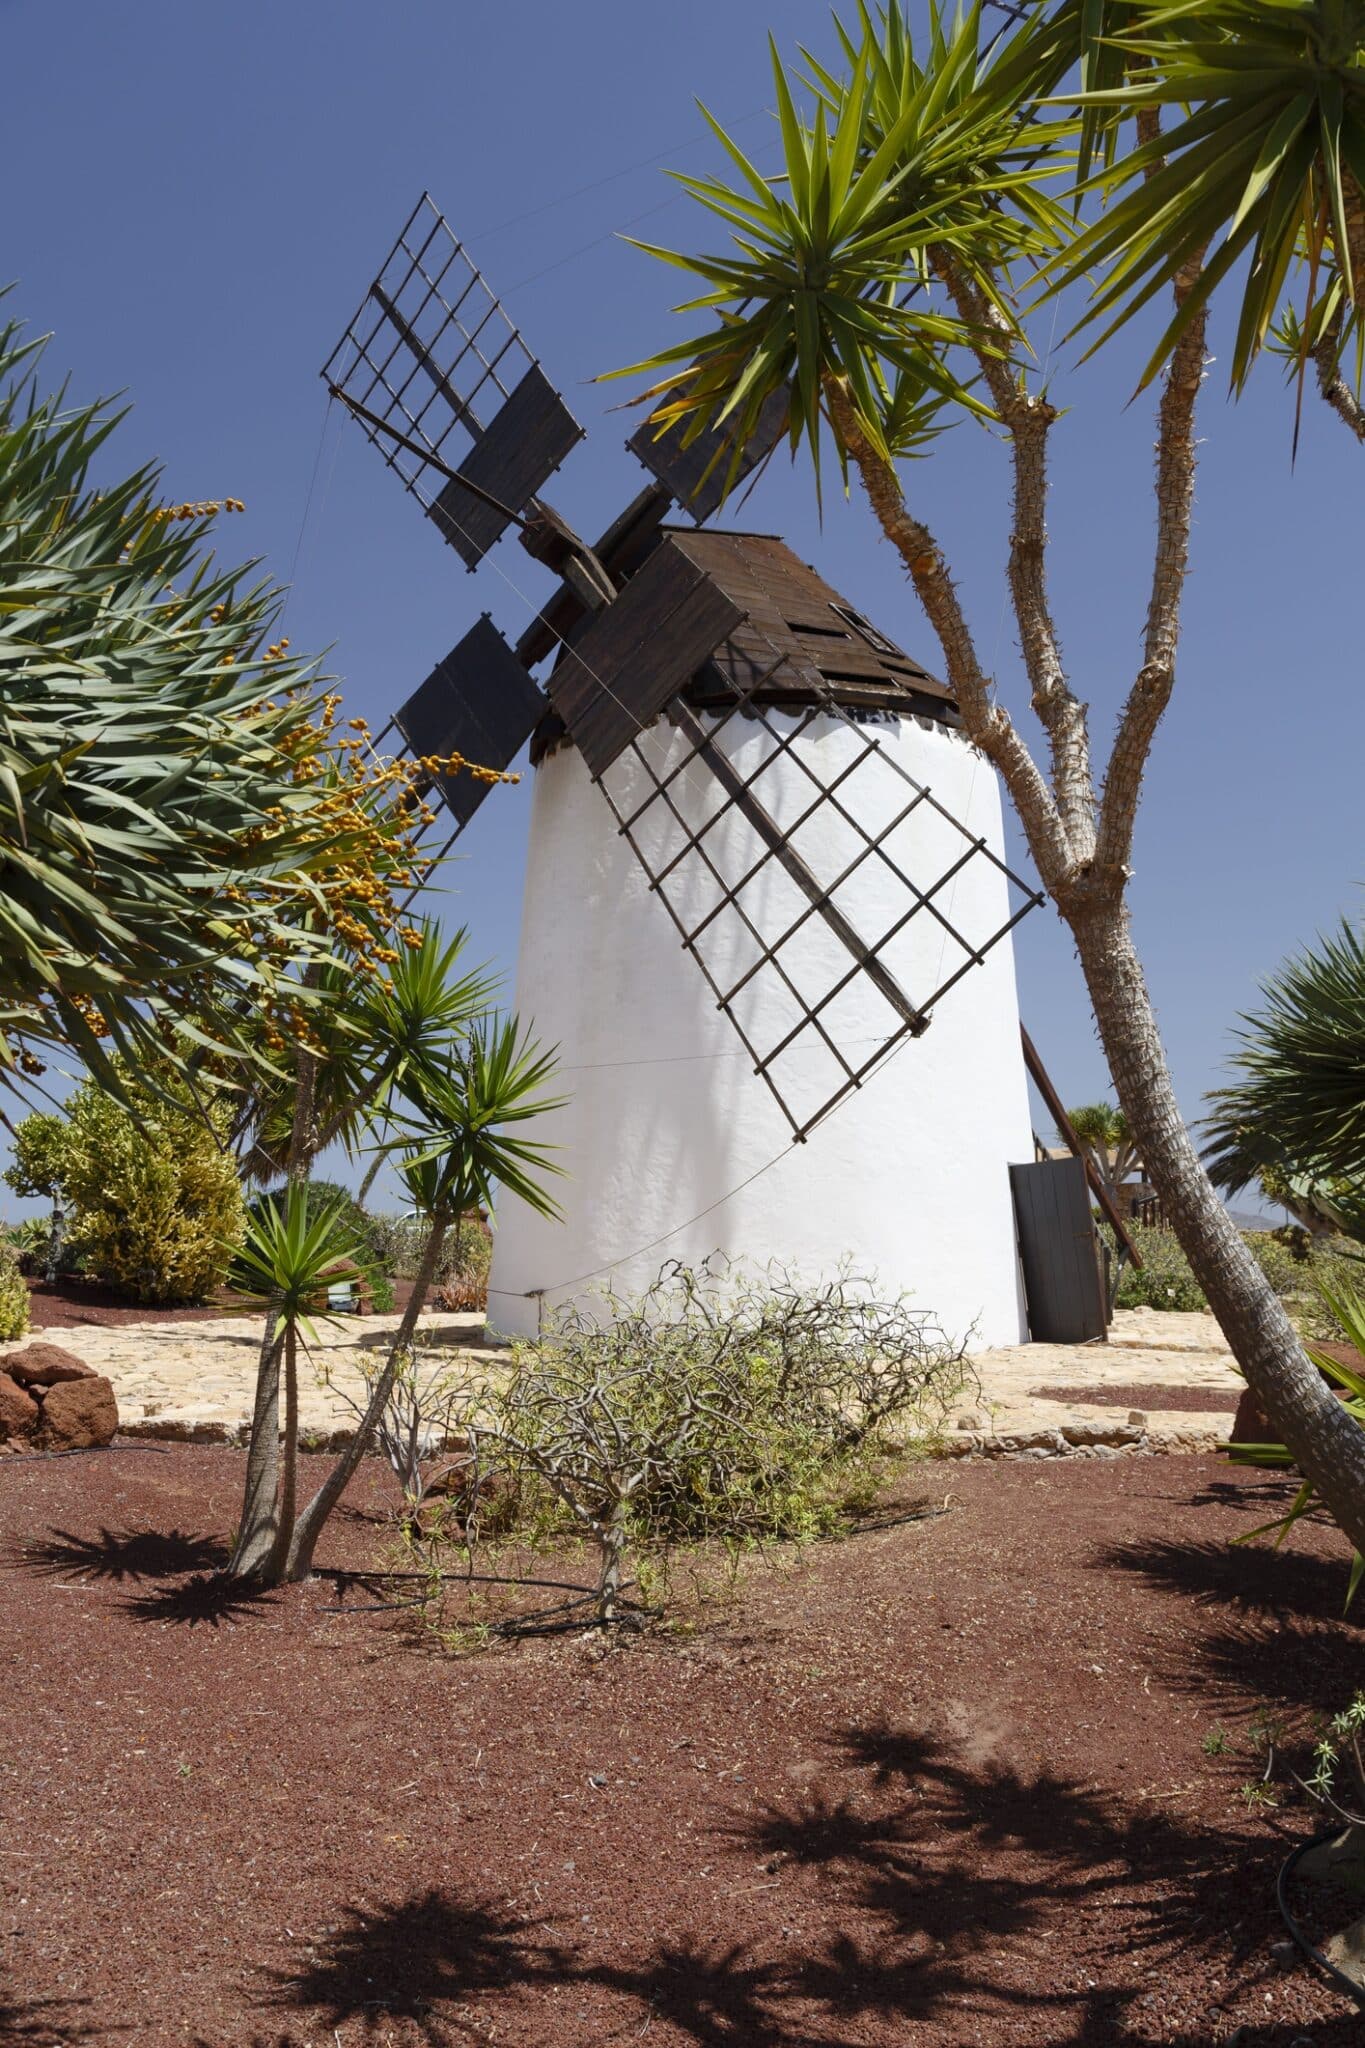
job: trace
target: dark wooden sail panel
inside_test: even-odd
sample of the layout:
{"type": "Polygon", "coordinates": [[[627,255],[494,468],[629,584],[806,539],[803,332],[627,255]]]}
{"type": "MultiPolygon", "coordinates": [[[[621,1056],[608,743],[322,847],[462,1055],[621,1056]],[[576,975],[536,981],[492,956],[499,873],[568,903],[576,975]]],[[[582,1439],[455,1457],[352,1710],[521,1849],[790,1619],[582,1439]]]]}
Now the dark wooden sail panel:
{"type": "MultiPolygon", "coordinates": [[[[679,422],[662,433],[647,421],[627,442],[627,447],[666,487],[679,505],[701,524],[715,514],[726,495],[733,458],[733,438],[714,428],[705,428],[689,445],[683,446],[685,429],[679,422]]],[[[735,489],[777,445],[787,425],[790,401],[785,389],[772,393],[760,411],[756,430],[744,446],[731,488],[735,489]]]]}
{"type": "Polygon", "coordinates": [[[458,478],[448,480],[430,508],[431,519],[472,570],[506,529],[511,517],[523,511],[573,448],[582,432],[538,365],[533,363],[458,469],[458,478]],[[480,496],[467,487],[471,483],[479,486],[480,496]]]}
{"type": "MultiPolygon", "coordinates": [[[[460,755],[481,767],[506,770],[546,711],[548,701],[485,614],[395,715],[395,721],[410,752],[416,757],[460,755]]],[[[463,829],[493,786],[464,773],[432,778],[446,808],[463,829]]]]}
{"type": "Polygon", "coordinates": [[[322,372],[330,392],[351,410],[372,443],[472,569],[515,517],[519,517],[583,433],[548,382],[517,329],[431,199],[423,194],[322,372]]]}
{"type": "Polygon", "coordinates": [[[549,679],[550,699],[594,776],[599,777],[638,733],[648,728],[718,646],[743,623],[742,614],[704,570],[668,541],[659,546],[612,604],[603,610],[565,653],[549,679]]]}

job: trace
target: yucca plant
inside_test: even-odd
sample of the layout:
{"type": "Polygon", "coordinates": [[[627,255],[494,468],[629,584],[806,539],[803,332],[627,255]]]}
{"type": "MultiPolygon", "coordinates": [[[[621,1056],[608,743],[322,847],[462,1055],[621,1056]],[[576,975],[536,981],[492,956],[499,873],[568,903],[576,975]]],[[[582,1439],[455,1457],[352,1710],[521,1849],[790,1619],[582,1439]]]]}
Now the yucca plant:
{"type": "Polygon", "coordinates": [[[165,506],[154,464],[108,480],[108,442],[122,415],[40,392],[42,347],[11,320],[0,325],[0,1082],[39,1070],[54,1048],[69,1047],[105,1086],[118,1087],[111,1049],[133,1057],[150,1044],[183,1067],[208,1044],[240,1053],[248,1036],[240,1020],[267,996],[284,957],[297,958],[287,911],[345,852],[297,767],[310,746],[314,670],[273,639],[281,594],[246,569],[221,569],[206,550],[216,515],[238,502],[165,506]],[[194,1040],[169,1029],[193,1019],[194,1040]]]}
{"type": "MultiPolygon", "coordinates": [[[[495,987],[485,969],[464,966],[469,934],[463,927],[449,936],[437,920],[414,917],[408,929],[417,941],[400,946],[382,978],[357,976],[349,962],[338,960],[316,969],[311,978],[313,1034],[320,1049],[312,1098],[312,1153],[339,1141],[356,1157],[401,1100],[408,1079],[443,1058],[490,1002],[495,987]]],[[[248,1173],[267,1183],[285,1174],[297,1106],[297,1058],[285,1057],[257,1074],[238,1114],[237,1141],[248,1173]]],[[[374,1166],[382,1165],[383,1149],[376,1142],[374,1166]]],[[[374,1172],[370,1173],[359,1194],[362,1201],[374,1172]]]]}
{"type": "Polygon", "coordinates": [[[1058,289],[1100,272],[1084,325],[1110,315],[1102,341],[1194,264],[1199,272],[1165,326],[1142,375],[1144,384],[1156,374],[1219,285],[1246,261],[1231,361],[1232,386],[1240,390],[1272,331],[1294,338],[1301,370],[1309,355],[1325,348],[1339,364],[1350,319],[1365,301],[1365,16],[1356,0],[1186,0],[1186,5],[1133,7],[1111,44],[1127,75],[1081,99],[1094,116],[1132,117],[1139,123],[1136,147],[1111,156],[1091,180],[1109,203],[1053,270],[1058,289]],[[1288,329],[1283,320],[1290,284],[1303,295],[1288,329]]]}
{"type": "MultiPolygon", "coordinates": [[[[1306,1345],[1307,1354],[1327,1380],[1345,1395],[1342,1404],[1360,1426],[1365,1429],[1365,1298],[1353,1289],[1321,1285],[1322,1299],[1344,1338],[1359,1354],[1360,1368],[1345,1365],[1315,1344],[1306,1345]]],[[[1237,1543],[1248,1543],[1274,1533],[1276,1548],[1283,1544],[1297,1522],[1321,1505],[1320,1491],[1310,1479],[1303,1479],[1286,1514],[1232,1539],[1237,1543]]],[[[1288,1469],[1297,1462],[1283,1443],[1229,1443],[1228,1454],[1235,1463],[1267,1469],[1288,1469]]],[[[1355,1548],[1344,1605],[1349,1608],[1365,1575],[1365,1554],[1355,1548]]]]}
{"type": "Polygon", "coordinates": [[[1211,1169],[1224,1185],[1236,1174],[1243,1186],[1265,1160],[1332,1199],[1334,1182],[1344,1184],[1339,1193],[1365,1186],[1365,933],[1344,919],[1340,927],[1279,969],[1262,987],[1263,1005],[1242,1018],[1239,1045],[1231,1059],[1235,1080],[1209,1097],[1214,1110],[1206,1123],[1211,1169]]]}
{"type": "Polygon", "coordinates": [[[920,62],[898,7],[888,12],[880,35],[866,18],[860,43],[841,30],[849,68],[844,79],[805,57],[818,100],[811,121],[799,117],[788,74],[774,44],[770,53],[785,164],[778,179],[764,178],[709,113],[702,111],[738,175],[738,182],[676,174],[679,182],[733,237],[734,255],[686,255],[640,242],[650,254],[698,278],[709,289],[677,310],[710,316],[688,339],[616,375],[665,370],[646,394],[659,432],[681,419],[685,441],[718,424],[741,446],[773,393],[789,393],[789,446],[808,448],[819,480],[822,427],[833,387],[847,394],[874,447],[886,460],[918,452],[943,425],[939,409],[951,399],[984,419],[992,409],[955,345],[972,344],[985,320],[1017,333],[1003,275],[1022,257],[1034,265],[1053,249],[1063,218],[1044,195],[1042,178],[1063,175],[1061,163],[1039,170],[1037,132],[983,88],[991,60],[978,6],[951,20],[934,6],[927,62],[920,62]],[[930,278],[947,273],[964,283],[972,298],[938,310],[924,294],[930,278]]]}
{"type": "Polygon", "coordinates": [[[282,1568],[294,1533],[297,1505],[298,1426],[298,1344],[313,1337],[313,1318],[324,1311],[329,1287],[351,1271],[357,1246],[340,1203],[310,1209],[307,1183],[299,1180],[287,1186],[280,1202],[264,1197],[246,1217],[245,1238],[236,1251],[234,1279],[242,1292],[254,1292],[258,1303],[269,1304],[272,1341],[283,1365],[284,1425],[274,1553],[267,1568],[267,1576],[275,1577],[282,1568]]]}
{"type": "Polygon", "coordinates": [[[375,1434],[427,1299],[448,1229],[469,1208],[491,1208],[496,1195],[525,1201],[540,1214],[555,1216],[559,1210],[544,1184],[560,1170],[546,1144],[519,1134],[519,1128],[561,1105],[544,1092],[556,1066],[553,1054],[541,1050],[512,1018],[476,1023],[456,1052],[407,1083],[410,1105],[401,1173],[416,1208],[428,1223],[428,1234],[412,1293],[354,1437],[308,1505],[300,1513],[287,1543],[279,1532],[267,1562],[254,1566],[252,1577],[298,1579],[308,1576],[317,1539],[375,1434]]]}

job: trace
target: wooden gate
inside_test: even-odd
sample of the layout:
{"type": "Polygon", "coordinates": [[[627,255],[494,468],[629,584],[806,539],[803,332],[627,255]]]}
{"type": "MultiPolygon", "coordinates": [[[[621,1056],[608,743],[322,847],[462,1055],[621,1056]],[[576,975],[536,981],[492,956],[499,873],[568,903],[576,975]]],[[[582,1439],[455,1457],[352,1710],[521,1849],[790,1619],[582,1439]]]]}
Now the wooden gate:
{"type": "Polygon", "coordinates": [[[1070,1157],[1009,1166],[1029,1323],[1033,1341],[1073,1344],[1105,1339],[1107,1328],[1107,1299],[1100,1245],[1093,1218],[1085,1169],[1080,1159],[1070,1157]]]}

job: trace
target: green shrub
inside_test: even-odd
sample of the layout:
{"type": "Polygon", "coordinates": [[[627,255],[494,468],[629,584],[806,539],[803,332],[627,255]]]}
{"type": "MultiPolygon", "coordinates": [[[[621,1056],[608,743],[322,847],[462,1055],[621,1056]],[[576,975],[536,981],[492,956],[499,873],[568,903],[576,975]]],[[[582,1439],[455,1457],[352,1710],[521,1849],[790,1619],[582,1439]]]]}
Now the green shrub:
{"type": "Polygon", "coordinates": [[[173,1304],[198,1302],[222,1284],[245,1221],[235,1161],[226,1143],[231,1111],[225,1103],[194,1106],[167,1076],[167,1100],[125,1073],[129,1109],[87,1080],[67,1105],[69,1120],[64,1182],[74,1211],[72,1239],[88,1273],[142,1304],[173,1304]]]}
{"type": "Polygon", "coordinates": [[[10,1242],[0,1242],[0,1341],[9,1341],[25,1336],[29,1327],[29,1292],[20,1271],[18,1256],[10,1242]]]}
{"type": "Polygon", "coordinates": [[[1311,1285],[1311,1254],[1306,1258],[1298,1255],[1293,1247],[1271,1232],[1244,1232],[1243,1238],[1275,1293],[1283,1299],[1289,1300],[1304,1293],[1311,1285]]]}
{"type": "Polygon", "coordinates": [[[1207,1308],[1206,1299],[1173,1232],[1145,1226],[1129,1226],[1144,1263],[1141,1270],[1125,1263],[1116,1297],[1116,1307],[1125,1309],[1146,1307],[1174,1311],[1197,1311],[1207,1308]]]}
{"type": "MultiPolygon", "coordinates": [[[[373,1313],[389,1313],[394,1307],[394,1295],[390,1277],[393,1270],[386,1259],[384,1234],[375,1227],[380,1219],[369,1217],[349,1190],[337,1183],[316,1179],[308,1181],[305,1210],[309,1222],[323,1209],[335,1209],[342,1235],[348,1240],[349,1255],[362,1270],[368,1283],[373,1313]]],[[[256,1223],[262,1220],[266,1196],[258,1195],[247,1205],[247,1213],[256,1223]]],[[[282,1196],[277,1193],[273,1200],[279,1205],[282,1196]]]]}
{"type": "MultiPolygon", "coordinates": [[[[1311,1239],[1305,1257],[1281,1235],[1269,1232],[1245,1232],[1244,1240],[1273,1289],[1285,1302],[1298,1326],[1308,1338],[1323,1342],[1339,1334],[1333,1312],[1322,1304],[1321,1287],[1338,1292],[1342,1286],[1365,1285],[1365,1251],[1343,1238],[1311,1239]]],[[[1172,1231],[1136,1226],[1132,1230],[1145,1263],[1141,1272],[1125,1264],[1115,1303],[1120,1309],[1147,1307],[1174,1310],[1203,1310],[1208,1304],[1172,1231]]]]}
{"type": "MultiPolygon", "coordinates": [[[[485,1307],[488,1275],[491,1263],[492,1239],[488,1224],[477,1211],[470,1211],[447,1233],[433,1281],[436,1291],[459,1292],[468,1299],[470,1308],[485,1307]]],[[[414,1279],[429,1229],[424,1219],[412,1216],[380,1214],[365,1218],[378,1259],[393,1278],[414,1279]]]]}
{"type": "Polygon", "coordinates": [[[608,1292],[594,1302],[555,1313],[538,1343],[515,1346],[512,1371],[495,1386],[472,1363],[457,1367],[431,1387],[442,1433],[467,1443],[474,1467],[517,1498],[523,1538],[566,1527],[589,1539],[598,1553],[597,1620],[614,1621],[624,1600],[623,1559],[664,1572],[676,1546],[715,1543],[732,1552],[767,1539],[809,1540],[845,1526],[850,1501],[871,1498],[876,1461],[911,1435],[936,1426],[967,1376],[961,1346],[950,1342],[927,1315],[846,1276],[810,1289],[777,1273],[756,1280],[671,1266],[640,1301],[626,1302],[608,1292]]]}

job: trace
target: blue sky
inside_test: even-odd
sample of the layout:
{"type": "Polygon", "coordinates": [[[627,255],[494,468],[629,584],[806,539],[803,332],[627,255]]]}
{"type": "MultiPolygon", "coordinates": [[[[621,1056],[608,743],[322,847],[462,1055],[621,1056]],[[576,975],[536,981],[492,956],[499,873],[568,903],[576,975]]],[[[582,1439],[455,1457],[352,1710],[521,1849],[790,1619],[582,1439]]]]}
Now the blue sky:
{"type": "MultiPolygon", "coordinates": [[[[623,244],[620,231],[699,248],[710,229],[663,173],[716,165],[694,98],[702,97],[765,166],[775,160],[765,33],[829,48],[828,10],[811,0],[694,0],[685,8],[604,0],[484,8],[394,0],[381,11],[349,0],[96,6],[60,0],[0,0],[12,173],[2,264],[32,328],[56,332],[49,365],[81,395],[124,390],[136,407],[117,444],[127,465],[159,455],[173,499],[239,495],[249,510],[222,527],[223,548],[259,556],[293,589],[284,626],[297,649],[328,647],[351,709],[380,726],[484,608],[515,638],[548,584],[510,539],[471,578],[352,427],[328,409],[317,372],[416,197],[429,186],[589,432],[550,493],[576,524],[596,532],[644,479],[623,447],[622,387],[593,385],[594,375],[680,337],[677,276],[623,244]]],[[[1136,847],[1132,912],[1186,1115],[1217,1080],[1235,1018],[1281,957],[1360,904],[1358,630],[1360,450],[1310,396],[1296,466],[1291,465],[1292,400],[1271,363],[1236,406],[1215,363],[1204,401],[1195,547],[1175,701],[1159,735],[1136,847]]],[[[1082,370],[1048,317],[1038,337],[1069,413],[1055,434],[1052,579],[1068,664],[1105,742],[1138,659],[1150,560],[1153,405],[1128,401],[1141,353],[1137,338],[1082,370]]],[[[940,534],[1005,699],[1032,731],[1003,590],[1007,471],[1001,446],[964,424],[911,477],[916,502],[940,534]]],[[[742,524],[781,532],[863,610],[934,669],[937,652],[897,563],[860,502],[827,501],[821,529],[807,471],[781,459],[745,505],[742,524]]],[[[1068,937],[1049,908],[1026,920],[1017,947],[1024,1015],[1066,1098],[1087,1101],[1109,1089],[1068,937]]],[[[470,926],[474,952],[510,973],[515,954],[530,781],[494,795],[465,836],[443,913],[470,926]]]]}

